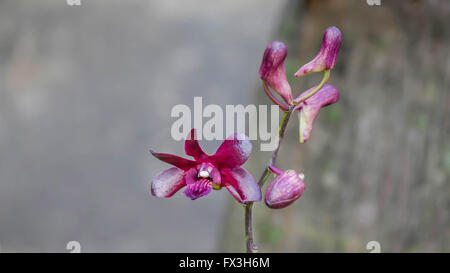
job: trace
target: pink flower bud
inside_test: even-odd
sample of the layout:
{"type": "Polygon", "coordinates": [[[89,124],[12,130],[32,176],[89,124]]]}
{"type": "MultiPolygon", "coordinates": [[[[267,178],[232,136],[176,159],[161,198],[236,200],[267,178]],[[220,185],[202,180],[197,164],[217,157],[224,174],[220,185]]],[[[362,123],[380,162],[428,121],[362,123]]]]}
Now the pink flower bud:
{"type": "Polygon", "coordinates": [[[332,69],[336,63],[337,58],[339,51],[342,39],[342,35],[340,31],[337,27],[330,27],[326,29],[323,37],[322,46],[319,52],[313,60],[306,64],[301,67],[294,75],[296,78],[309,73],[322,71],[332,69]]]}
{"type": "Polygon", "coordinates": [[[302,174],[298,174],[293,170],[287,170],[275,178],[275,179],[269,186],[266,192],[265,197],[265,202],[268,207],[275,209],[283,208],[288,206],[296,200],[301,197],[305,189],[305,185],[303,181],[304,175],[302,174]]]}
{"type": "Polygon", "coordinates": [[[268,86],[274,90],[291,106],[293,102],[293,97],[290,85],[288,83],[284,66],[284,61],[287,55],[287,48],[285,44],[278,41],[273,41],[265,50],[259,72],[261,79],[266,82],[268,86]]]}

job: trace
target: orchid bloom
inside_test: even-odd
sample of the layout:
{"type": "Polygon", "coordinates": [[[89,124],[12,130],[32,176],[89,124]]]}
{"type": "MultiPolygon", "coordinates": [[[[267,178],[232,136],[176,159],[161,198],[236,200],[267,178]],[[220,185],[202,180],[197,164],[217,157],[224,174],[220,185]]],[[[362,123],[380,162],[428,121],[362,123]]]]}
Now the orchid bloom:
{"type": "Polygon", "coordinates": [[[195,159],[193,160],[187,159],[170,154],[158,153],[150,150],[151,154],[160,160],[175,166],[160,173],[153,179],[151,187],[151,192],[153,196],[166,198],[170,197],[182,188],[186,186],[184,193],[189,198],[193,200],[209,194],[212,189],[220,190],[224,186],[238,202],[245,204],[249,202],[256,202],[261,200],[261,191],[259,186],[252,176],[241,165],[245,163],[250,155],[252,149],[252,145],[248,138],[242,134],[235,134],[229,137],[223,142],[214,155],[208,155],[201,148],[196,137],[195,129],[192,129],[185,141],[185,153],[195,159]]]}
{"type": "Polygon", "coordinates": [[[302,101],[302,102],[295,107],[295,110],[298,110],[299,116],[299,129],[300,143],[305,143],[308,139],[311,133],[315,118],[316,118],[321,108],[334,103],[338,101],[339,97],[339,91],[333,86],[329,84],[325,84],[316,94],[307,99],[303,101],[303,96],[307,95],[314,87],[302,93],[299,97],[295,99],[295,102],[302,101]]]}
{"type": "Polygon", "coordinates": [[[337,60],[337,57],[339,52],[342,39],[342,35],[339,29],[333,26],[326,29],[323,37],[321,49],[314,59],[308,63],[302,66],[294,75],[296,78],[313,72],[318,72],[326,70],[331,70],[334,66],[337,60]]]}
{"type": "Polygon", "coordinates": [[[265,91],[272,100],[282,108],[286,108],[285,104],[278,101],[271,93],[267,88],[267,86],[271,88],[279,94],[288,105],[292,105],[293,101],[293,97],[291,87],[288,82],[287,79],[284,65],[284,61],[287,55],[287,48],[285,44],[279,41],[275,41],[268,45],[268,46],[265,50],[259,72],[261,78],[263,82],[265,91]]]}
{"type": "Polygon", "coordinates": [[[272,182],[269,186],[266,191],[265,198],[265,202],[268,207],[275,209],[285,208],[301,197],[306,187],[303,181],[304,177],[303,173],[298,174],[295,170],[290,170],[282,171],[271,165],[270,170],[278,176],[272,182]]]}

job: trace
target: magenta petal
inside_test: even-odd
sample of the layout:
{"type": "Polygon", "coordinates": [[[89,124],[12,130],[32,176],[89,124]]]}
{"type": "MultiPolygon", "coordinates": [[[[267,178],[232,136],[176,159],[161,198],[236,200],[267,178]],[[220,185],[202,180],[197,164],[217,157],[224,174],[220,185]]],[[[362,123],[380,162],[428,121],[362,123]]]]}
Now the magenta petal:
{"type": "Polygon", "coordinates": [[[326,29],[323,37],[321,49],[314,59],[308,63],[304,65],[295,73],[294,77],[299,77],[306,74],[314,72],[319,72],[324,70],[328,70],[333,68],[337,60],[337,57],[339,52],[342,39],[342,35],[340,31],[337,27],[330,27],[326,29]]]}
{"type": "Polygon", "coordinates": [[[243,134],[236,133],[232,136],[228,137],[221,145],[213,156],[211,156],[211,160],[217,167],[222,168],[233,168],[241,165],[245,163],[249,157],[252,149],[252,145],[248,137],[243,134]]]}
{"type": "Polygon", "coordinates": [[[165,198],[171,197],[175,193],[180,189],[186,185],[184,177],[184,171],[176,167],[172,167],[164,171],[159,174],[153,179],[151,187],[151,193],[153,196],[165,198]]]}
{"type": "Polygon", "coordinates": [[[229,191],[236,199],[239,202],[244,204],[251,201],[256,202],[261,201],[261,190],[259,186],[252,176],[245,169],[241,167],[236,168],[231,170],[229,169],[225,169],[221,171],[222,178],[222,182],[229,191]]]}
{"type": "Polygon", "coordinates": [[[175,155],[163,153],[157,153],[151,150],[150,151],[153,156],[154,156],[160,160],[170,164],[181,169],[186,170],[187,170],[197,165],[198,164],[194,161],[183,158],[175,155]]]}
{"type": "Polygon", "coordinates": [[[208,156],[202,149],[200,146],[198,141],[196,137],[196,130],[192,129],[188,135],[185,142],[185,153],[190,156],[195,157],[193,158],[197,161],[203,161],[207,160],[208,156]]]}
{"type": "MultiPolygon", "coordinates": [[[[337,89],[333,86],[326,83],[317,93],[296,107],[299,109],[299,117],[300,143],[305,143],[308,139],[311,133],[314,121],[319,112],[321,108],[336,102],[339,98],[339,93],[337,89]]],[[[295,101],[300,101],[303,96],[313,89],[311,88],[300,95],[295,101]]]]}
{"type": "Polygon", "coordinates": [[[290,105],[292,104],[293,100],[291,88],[287,80],[284,64],[284,61],[287,55],[287,48],[285,44],[278,41],[274,41],[266,48],[263,57],[259,72],[261,79],[266,82],[268,86],[274,90],[290,105]]]}

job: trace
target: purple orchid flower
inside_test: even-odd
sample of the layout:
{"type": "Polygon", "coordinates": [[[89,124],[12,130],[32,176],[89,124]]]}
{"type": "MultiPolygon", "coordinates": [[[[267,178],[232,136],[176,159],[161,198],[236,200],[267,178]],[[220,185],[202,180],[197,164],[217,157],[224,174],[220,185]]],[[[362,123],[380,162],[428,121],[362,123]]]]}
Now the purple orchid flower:
{"type": "Polygon", "coordinates": [[[303,181],[304,177],[303,173],[299,174],[293,170],[282,171],[273,166],[270,166],[271,171],[278,175],[274,180],[269,186],[266,191],[265,198],[265,202],[267,206],[274,209],[278,209],[286,207],[293,203],[296,200],[301,197],[306,187],[303,181]]]}
{"type": "MultiPolygon", "coordinates": [[[[259,72],[260,76],[264,83],[277,92],[283,99],[288,105],[292,105],[293,101],[293,97],[291,87],[288,82],[287,79],[284,65],[284,61],[287,55],[287,48],[285,44],[279,41],[275,41],[268,45],[268,46],[265,50],[259,72]]],[[[268,94],[271,99],[274,100],[270,92],[268,94]]],[[[281,106],[277,101],[273,101],[281,106]]]]}
{"type": "Polygon", "coordinates": [[[302,66],[294,75],[296,78],[313,72],[318,72],[332,69],[337,61],[337,57],[339,52],[342,39],[342,35],[339,29],[333,26],[326,29],[323,37],[321,49],[314,59],[308,63],[302,66]]]}
{"type": "Polygon", "coordinates": [[[195,129],[192,129],[185,141],[185,151],[187,155],[192,156],[194,160],[187,159],[170,154],[158,153],[151,150],[152,155],[161,160],[174,166],[158,174],[152,181],[151,190],[152,195],[159,197],[166,198],[170,197],[182,188],[186,186],[184,193],[189,198],[193,200],[209,194],[212,189],[220,190],[224,186],[238,202],[243,203],[261,201],[261,190],[257,183],[252,176],[241,165],[245,163],[250,155],[252,149],[252,145],[248,138],[242,134],[235,134],[229,137],[223,142],[214,155],[208,155],[201,148],[196,137],[195,129]]]}
{"type": "Polygon", "coordinates": [[[334,103],[338,101],[339,97],[339,91],[333,86],[329,84],[325,84],[318,92],[311,97],[303,101],[304,96],[308,94],[314,87],[302,93],[299,97],[294,100],[294,102],[304,101],[299,104],[295,107],[295,110],[298,110],[299,116],[300,143],[305,143],[308,139],[311,133],[314,121],[318,114],[321,108],[334,103]]]}

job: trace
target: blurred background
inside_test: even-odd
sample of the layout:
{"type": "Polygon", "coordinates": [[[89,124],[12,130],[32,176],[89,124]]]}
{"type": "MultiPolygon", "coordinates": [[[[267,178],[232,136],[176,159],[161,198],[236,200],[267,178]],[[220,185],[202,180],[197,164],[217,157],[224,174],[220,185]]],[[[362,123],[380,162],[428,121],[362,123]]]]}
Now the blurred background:
{"type": "MultiPolygon", "coordinates": [[[[305,172],[307,189],[303,197],[284,210],[270,210],[262,204],[255,205],[254,226],[256,241],[262,251],[315,252],[366,252],[367,241],[379,241],[382,252],[450,252],[450,120],[450,2],[443,0],[381,1],[381,6],[370,6],[363,0],[296,0],[144,1],[81,0],[81,6],[69,6],[65,0],[1,0],[0,5],[0,252],[65,252],[68,241],[80,241],[82,252],[181,252],[244,251],[243,209],[224,189],[192,202],[180,192],[170,199],[157,199],[150,196],[150,180],[168,166],[150,156],[148,149],[183,155],[183,143],[171,140],[170,128],[175,119],[170,116],[171,107],[180,103],[193,107],[193,96],[203,96],[203,104],[269,104],[257,75],[264,49],[271,40],[285,41],[289,49],[286,70],[296,95],[321,80],[314,75],[298,80],[293,79],[294,72],[317,53],[325,28],[333,24],[342,30],[343,42],[339,58],[330,80],[341,92],[340,102],[321,110],[310,140],[304,145],[297,144],[298,130],[297,117],[293,117],[280,153],[279,167],[305,172]]],[[[255,177],[259,177],[271,153],[260,152],[255,141],[253,154],[245,166],[255,177]]],[[[204,149],[212,154],[221,142],[202,142],[204,149]]]]}

